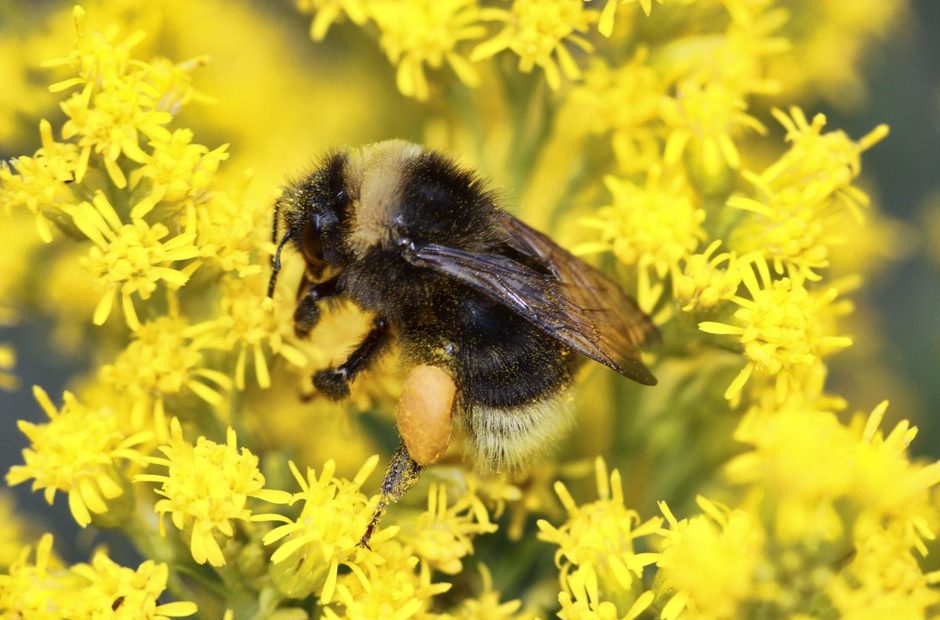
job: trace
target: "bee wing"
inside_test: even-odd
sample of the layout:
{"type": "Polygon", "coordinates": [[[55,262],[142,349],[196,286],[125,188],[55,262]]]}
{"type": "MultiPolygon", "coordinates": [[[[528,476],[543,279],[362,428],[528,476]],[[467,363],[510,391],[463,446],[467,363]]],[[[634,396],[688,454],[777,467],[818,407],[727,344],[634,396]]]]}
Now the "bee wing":
{"type": "Polygon", "coordinates": [[[543,234],[506,215],[505,227],[511,248],[546,265],[550,273],[542,273],[510,257],[495,253],[477,253],[431,244],[414,247],[412,258],[416,263],[445,273],[514,311],[556,339],[578,352],[597,361],[642,384],[654,385],[657,381],[639,358],[639,345],[658,334],[651,321],[619,287],[603,273],[572,255],[543,234]]]}

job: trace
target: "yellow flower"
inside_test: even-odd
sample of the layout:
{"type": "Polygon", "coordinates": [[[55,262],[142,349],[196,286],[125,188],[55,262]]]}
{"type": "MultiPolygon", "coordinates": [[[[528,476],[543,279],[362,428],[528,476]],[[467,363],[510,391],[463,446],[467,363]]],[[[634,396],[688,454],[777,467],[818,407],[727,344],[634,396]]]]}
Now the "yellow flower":
{"type": "Polygon", "coordinates": [[[481,10],[481,18],[504,23],[504,29],[490,39],[478,45],[471,54],[471,60],[477,61],[488,58],[508,48],[520,57],[519,66],[521,71],[528,73],[537,65],[545,71],[547,81],[551,88],[557,90],[561,85],[561,74],[571,79],[579,78],[581,73],[575,58],[566,46],[569,41],[587,53],[593,49],[589,41],[579,33],[585,33],[596,13],[586,10],[583,0],[514,0],[511,10],[491,8],[481,10]]]}
{"type": "Polygon", "coordinates": [[[659,295],[650,283],[650,274],[663,278],[671,272],[678,272],[680,262],[694,251],[706,235],[701,225],[707,215],[681,174],[664,175],[657,166],[648,173],[645,185],[641,186],[614,176],[605,176],[605,183],[613,198],[613,204],[599,208],[595,215],[581,220],[584,226],[600,231],[600,241],[583,243],[575,248],[576,253],[585,253],[610,250],[624,264],[636,266],[639,277],[638,301],[644,310],[650,311],[659,295]]]}
{"type": "MultiPolygon", "coordinates": [[[[108,288],[95,310],[93,321],[97,326],[103,324],[110,314],[115,296],[120,295],[126,322],[131,329],[138,329],[140,324],[131,296],[136,293],[144,300],[149,300],[161,280],[171,289],[182,287],[188,280],[190,274],[199,263],[194,261],[181,270],[174,267],[175,262],[193,259],[199,255],[199,250],[194,245],[195,235],[187,231],[163,242],[170,230],[162,224],[151,225],[141,219],[132,218],[132,225],[124,223],[103,193],[97,192],[91,203],[83,202],[70,211],[75,224],[93,243],[84,264],[95,277],[106,283],[108,288]]],[[[138,203],[132,210],[148,211],[151,205],[147,203],[138,203]]]]}
{"type": "Polygon", "coordinates": [[[382,540],[373,545],[374,553],[382,560],[364,563],[359,567],[351,566],[352,572],[342,577],[336,585],[336,601],[323,609],[323,616],[330,620],[368,618],[387,618],[393,620],[405,620],[409,618],[435,618],[430,612],[433,597],[450,589],[451,583],[432,583],[430,567],[411,554],[410,549],[395,540],[382,540]]]}
{"type": "Polygon", "coordinates": [[[342,16],[348,16],[351,21],[358,25],[364,24],[368,20],[367,8],[372,0],[294,0],[298,10],[304,13],[316,13],[310,27],[310,34],[314,41],[321,41],[326,35],[330,26],[342,16]]]}
{"type": "Polygon", "coordinates": [[[850,491],[851,496],[861,503],[865,510],[877,524],[893,518],[903,524],[906,531],[904,539],[913,543],[924,556],[928,551],[922,540],[932,540],[936,537],[931,529],[930,520],[935,518],[929,506],[929,492],[940,483],[940,462],[935,461],[925,465],[911,461],[907,451],[917,432],[917,428],[911,426],[907,420],[902,420],[886,436],[879,428],[888,405],[887,400],[873,409],[867,419],[856,448],[856,453],[850,462],[854,465],[852,485],[850,491]]]}
{"type": "Polygon", "coordinates": [[[660,161],[659,130],[657,126],[659,119],[660,102],[665,93],[661,75],[654,67],[648,64],[648,50],[642,47],[629,61],[617,66],[612,66],[601,58],[592,58],[582,83],[573,88],[568,100],[572,110],[570,123],[580,122],[587,123],[591,132],[603,134],[611,131],[614,150],[622,170],[632,173],[644,171],[660,161]]]}
{"type": "Polygon", "coordinates": [[[676,300],[685,304],[682,309],[686,311],[697,309],[706,310],[712,308],[721,301],[729,300],[734,297],[742,280],[741,271],[741,262],[734,253],[723,252],[715,254],[720,245],[721,241],[714,241],[704,252],[692,255],[687,258],[681,272],[673,280],[676,300]]]}
{"type": "MultiPolygon", "coordinates": [[[[226,272],[233,272],[240,277],[247,277],[262,272],[262,267],[252,249],[263,244],[256,242],[260,231],[270,230],[270,206],[260,201],[246,199],[247,187],[251,180],[251,173],[246,173],[240,186],[233,191],[214,191],[209,194],[204,204],[196,210],[196,245],[205,264],[214,266],[226,272]]],[[[270,246],[269,253],[273,254],[274,248],[270,246]]]]}
{"type": "Polygon", "coordinates": [[[0,162],[0,205],[7,214],[18,208],[24,208],[35,216],[37,232],[43,241],[50,242],[53,238],[49,218],[61,217],[66,210],[77,202],[75,195],[69,185],[75,178],[75,171],[78,160],[78,150],[73,144],[56,142],[53,136],[51,124],[43,119],[39,124],[40,136],[42,145],[32,157],[20,157],[9,162],[0,162]]]}
{"type": "Polygon", "coordinates": [[[865,532],[865,537],[858,537],[849,565],[827,584],[826,592],[840,617],[861,620],[877,620],[885,618],[932,618],[940,601],[940,592],[936,587],[940,576],[938,572],[924,573],[915,555],[910,551],[903,536],[897,532],[883,531],[865,532]]]}
{"type": "Polygon", "coordinates": [[[768,61],[780,56],[789,49],[789,42],[779,34],[779,30],[787,21],[789,16],[786,10],[773,0],[722,0],[718,2],[699,2],[698,6],[706,13],[696,17],[704,22],[728,23],[726,30],[716,32],[709,29],[697,34],[690,33],[669,42],[661,71],[668,76],[674,76],[681,84],[714,85],[729,98],[724,104],[733,103],[735,98],[746,98],[752,94],[777,94],[781,91],[780,82],[767,72],[768,61]]]}
{"type": "Polygon", "coordinates": [[[789,399],[783,404],[751,408],[734,435],[736,439],[754,448],[727,463],[726,472],[732,482],[748,484],[762,490],[771,509],[767,525],[775,538],[787,544],[802,540],[835,540],[844,534],[845,527],[838,515],[835,501],[847,494],[852,478],[851,468],[847,464],[853,462],[854,442],[832,411],[818,410],[798,399],[789,399]]]}
{"type": "Polygon", "coordinates": [[[797,390],[805,383],[807,374],[829,353],[851,345],[852,341],[849,337],[829,335],[833,315],[841,310],[833,303],[839,292],[833,287],[818,293],[807,290],[799,276],[773,280],[768,266],[761,258],[754,262],[754,269],[745,268],[740,271],[743,281],[750,295],[750,299],[737,296],[731,300],[740,307],[734,312],[735,324],[707,321],[699,324],[699,328],[706,333],[735,336],[740,339],[747,363],[726,390],[725,397],[733,401],[737,400],[744,386],[753,375],[760,379],[771,379],[779,403],[789,392],[797,390]],[[760,276],[760,281],[755,274],[755,269],[760,276]]]}
{"type": "Polygon", "coordinates": [[[266,347],[272,355],[279,355],[297,367],[303,367],[307,360],[301,351],[285,340],[285,330],[290,329],[292,324],[290,317],[278,316],[276,307],[265,296],[263,283],[259,281],[227,279],[224,286],[225,293],[220,303],[221,309],[225,313],[215,325],[225,350],[238,350],[235,371],[235,386],[240,390],[245,388],[245,373],[248,354],[251,353],[258,385],[263,388],[270,388],[271,380],[265,353],[266,347]]]}
{"type": "Polygon", "coordinates": [[[43,620],[71,620],[97,618],[131,618],[143,620],[167,620],[171,617],[182,617],[197,613],[196,604],[189,602],[158,603],[166,588],[169,574],[167,564],[145,561],[135,570],[119,566],[108,557],[104,551],[97,551],[90,564],[77,564],[69,568],[64,567],[52,553],[53,540],[51,534],[44,534],[36,547],[34,563],[27,561],[33,549],[26,547],[7,574],[0,574],[0,608],[4,613],[4,617],[43,620]]]}
{"type": "Polygon", "coordinates": [[[459,495],[456,502],[448,507],[448,494],[446,484],[432,484],[428,492],[428,508],[412,522],[403,523],[400,535],[401,540],[413,548],[415,553],[433,569],[447,574],[456,575],[462,571],[462,558],[473,553],[473,537],[480,534],[496,532],[497,526],[490,522],[486,509],[479,498],[469,492],[459,495]]]}
{"type": "Polygon", "coordinates": [[[165,620],[169,617],[182,617],[197,613],[197,604],[190,602],[173,602],[160,604],[158,599],[162,597],[167,586],[169,572],[166,564],[149,560],[144,562],[135,570],[118,565],[103,551],[97,551],[89,564],[78,564],[71,567],[71,573],[87,581],[76,594],[72,618],[124,617],[145,620],[165,620]]]}
{"type": "Polygon", "coordinates": [[[517,613],[522,604],[520,600],[513,600],[501,603],[499,592],[494,590],[492,576],[488,568],[482,563],[477,565],[482,578],[482,591],[474,598],[468,598],[464,600],[459,608],[451,612],[451,616],[458,620],[535,620],[536,616],[530,613],[517,613]]]}
{"type": "Polygon", "coordinates": [[[136,447],[152,437],[148,432],[129,432],[124,412],[118,412],[106,407],[94,409],[83,404],[70,393],[64,392],[62,409],[57,409],[42,388],[34,386],[33,394],[49,418],[49,423],[41,425],[19,420],[18,427],[31,441],[31,447],[23,450],[24,464],[11,467],[6,478],[8,484],[15,485],[33,478],[33,490],[43,489],[46,501],[51,504],[57,491],[67,492],[70,511],[78,524],[83,527],[92,522],[92,513],[99,514],[109,511],[108,501],[123,495],[125,478],[122,472],[122,462],[142,462],[143,457],[136,447]]]}
{"type": "Polygon", "coordinates": [[[69,66],[78,76],[54,84],[50,87],[55,93],[82,84],[82,90],[73,94],[60,105],[68,119],[62,127],[63,139],[75,138],[80,152],[74,175],[77,182],[82,182],[88,169],[92,152],[99,156],[113,184],[119,188],[127,187],[127,178],[120,164],[122,156],[140,164],[147,163],[147,154],[138,146],[141,134],[154,141],[168,141],[171,134],[165,126],[182,103],[192,98],[193,94],[186,73],[200,62],[183,63],[176,70],[171,63],[159,60],[151,64],[136,62],[130,58],[131,49],[144,38],[141,32],[134,33],[119,43],[114,43],[114,30],[108,35],[86,29],[84,10],[77,6],[73,12],[78,36],[76,48],[69,57],[46,62],[46,66],[69,66]]]}
{"type": "Polygon", "coordinates": [[[287,493],[263,489],[265,480],[258,467],[258,457],[243,447],[239,452],[235,430],[228,428],[225,444],[218,444],[200,435],[194,446],[185,439],[178,419],[172,418],[169,443],[159,448],[166,458],[154,457],[148,459],[152,464],[167,468],[166,475],[141,474],[135,477],[136,482],[153,482],[161,485],[154,491],[163,498],[154,504],[154,510],[160,514],[162,532],[164,516],[169,513],[174,526],[189,536],[191,553],[196,563],[222,566],[226,562],[222,546],[227,539],[235,535],[233,521],[248,521],[252,514],[247,505],[248,498],[252,497],[267,501],[283,501],[287,493]]]}
{"type": "Polygon", "coordinates": [[[760,175],[745,171],[743,176],[757,189],[757,198],[734,196],[728,200],[728,205],[754,214],[752,221],[737,228],[732,242],[743,251],[761,252],[774,266],[779,274],[792,265],[808,279],[818,279],[817,270],[828,266],[829,246],[851,242],[843,233],[847,218],[863,219],[862,208],[869,204],[869,198],[851,183],[861,169],[860,154],[888,135],[888,127],[881,125],[856,142],[841,131],[822,133],[826,119],[818,113],[810,124],[800,108],[792,108],[789,117],[775,109],[774,115],[787,131],[787,140],[792,143],[790,149],[760,175]]]}
{"type": "MultiPolygon", "coordinates": [[[[610,37],[613,31],[615,15],[618,5],[620,5],[637,2],[647,17],[651,14],[652,6],[652,0],[607,0],[601,13],[598,26],[599,32],[606,37],[610,37]]],[[[657,0],[658,3],[662,4],[663,0],[657,0]]]]}
{"type": "Polygon", "coordinates": [[[212,332],[215,326],[211,321],[189,326],[183,319],[164,316],[154,321],[146,323],[134,334],[134,339],[115,359],[113,363],[103,366],[100,372],[101,379],[119,392],[129,395],[134,402],[131,418],[135,427],[153,428],[160,440],[165,439],[167,425],[164,408],[164,398],[189,390],[210,405],[217,405],[223,400],[219,389],[230,389],[231,381],[226,375],[206,367],[202,352],[214,339],[212,332]]]}
{"type": "Polygon", "coordinates": [[[686,82],[679,85],[675,96],[663,99],[661,114],[664,122],[671,130],[667,140],[663,157],[667,165],[677,164],[684,154],[694,177],[704,182],[720,177],[727,167],[737,169],[740,165],[740,154],[733,139],[743,130],[748,129],[761,133],[765,131],[762,124],[746,112],[747,104],[740,96],[717,84],[700,85],[694,82],[686,82]]]}
{"type": "Polygon", "coordinates": [[[78,588],[81,581],[78,576],[70,574],[63,566],[61,561],[52,552],[53,539],[51,534],[45,533],[36,544],[34,561],[30,562],[29,558],[35,550],[30,546],[23,547],[18,557],[7,570],[0,572],[0,608],[6,617],[13,619],[35,618],[40,620],[67,619],[73,592],[78,588]]]}
{"type": "Polygon", "coordinates": [[[380,44],[391,61],[397,65],[396,80],[399,90],[404,94],[424,101],[428,98],[429,89],[424,70],[425,65],[438,69],[446,60],[461,81],[475,87],[479,81],[477,71],[469,61],[455,50],[461,41],[480,38],[485,32],[485,27],[478,23],[482,13],[474,0],[372,0],[369,5],[369,12],[381,31],[380,44]]]}
{"type": "Polygon", "coordinates": [[[596,477],[599,500],[578,506],[562,482],[556,482],[555,490],[568,513],[568,520],[558,528],[543,520],[538,521],[539,539],[559,545],[555,554],[556,562],[561,568],[563,587],[573,585],[575,589],[567,590],[568,602],[584,598],[585,591],[595,607],[598,603],[595,595],[599,592],[618,609],[630,609],[637,605],[642,608],[649,604],[648,596],[642,598],[645,605],[641,604],[642,583],[641,577],[644,567],[656,562],[656,553],[637,553],[633,541],[650,535],[660,527],[661,519],[651,519],[643,523],[636,512],[625,508],[620,472],[615,468],[608,477],[606,463],[599,456],[595,462],[596,477]]]}
{"type": "Polygon", "coordinates": [[[601,599],[601,592],[595,573],[587,571],[576,571],[562,576],[564,589],[560,592],[558,598],[561,609],[557,616],[563,620],[633,620],[642,614],[653,602],[655,595],[650,591],[645,592],[639,596],[626,613],[621,616],[615,604],[601,599]]]}
{"type": "Polygon", "coordinates": [[[659,530],[663,543],[657,563],[662,594],[670,597],[661,610],[662,620],[674,620],[680,617],[727,619],[739,617],[740,604],[754,595],[754,573],[762,563],[764,535],[759,523],[747,512],[728,508],[698,497],[697,502],[704,514],[678,521],[665,503],[660,501],[660,507],[670,527],[659,530]]]}
{"type": "Polygon", "coordinates": [[[74,6],[72,16],[76,33],[75,48],[68,57],[48,60],[42,64],[47,67],[67,67],[77,76],[53,84],[50,88],[53,92],[60,92],[79,85],[83,85],[83,94],[89,95],[94,89],[120,81],[131,65],[131,50],[145,38],[143,31],[136,31],[119,43],[114,43],[117,33],[114,27],[110,28],[105,32],[98,30],[89,31],[87,27],[86,14],[82,7],[74,6]]]}
{"type": "MultiPolygon", "coordinates": [[[[378,498],[370,500],[358,490],[378,464],[378,455],[373,455],[362,467],[351,482],[334,477],[335,463],[331,460],[325,463],[319,477],[313,469],[308,468],[306,479],[291,461],[290,469],[302,490],[283,503],[304,502],[299,515],[295,520],[276,513],[254,515],[255,521],[272,521],[284,523],[268,533],[263,540],[266,545],[282,541],[271,557],[273,582],[281,592],[292,598],[302,598],[315,592],[321,604],[326,605],[334,598],[340,564],[360,573],[362,569],[358,567],[371,553],[357,546],[371,519],[378,498]]],[[[394,527],[377,531],[370,541],[375,545],[395,535],[394,527]]]]}
{"type": "Polygon", "coordinates": [[[76,93],[60,104],[68,119],[61,130],[64,139],[76,138],[80,153],[75,172],[76,181],[81,182],[87,172],[92,151],[100,157],[114,185],[119,188],[127,187],[127,179],[119,163],[119,158],[123,156],[137,163],[145,163],[148,156],[140,149],[138,132],[153,140],[169,139],[169,132],[164,126],[173,119],[170,113],[153,109],[153,105],[139,105],[142,98],[156,100],[160,95],[145,83],[137,79],[129,80],[123,79],[106,90],[89,95],[84,93],[76,93]]]}
{"type": "MultiPolygon", "coordinates": [[[[150,142],[151,152],[146,155],[146,160],[130,174],[130,188],[135,188],[144,178],[149,181],[150,193],[147,201],[142,203],[152,208],[158,201],[200,204],[208,199],[214,184],[219,165],[228,158],[227,144],[210,151],[206,146],[192,143],[193,135],[189,129],[178,129],[164,139],[159,138],[150,142]]],[[[148,213],[140,208],[131,211],[131,217],[143,218],[148,213]]]]}

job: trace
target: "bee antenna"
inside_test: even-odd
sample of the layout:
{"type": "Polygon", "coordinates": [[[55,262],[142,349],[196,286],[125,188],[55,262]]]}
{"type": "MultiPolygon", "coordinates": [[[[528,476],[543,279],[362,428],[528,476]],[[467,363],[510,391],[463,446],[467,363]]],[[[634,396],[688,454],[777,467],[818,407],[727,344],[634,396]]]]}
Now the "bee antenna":
{"type": "Polygon", "coordinates": [[[268,283],[267,296],[272,298],[281,266],[281,253],[283,248],[291,238],[292,236],[289,230],[280,241],[272,261],[272,272],[268,283]]]}

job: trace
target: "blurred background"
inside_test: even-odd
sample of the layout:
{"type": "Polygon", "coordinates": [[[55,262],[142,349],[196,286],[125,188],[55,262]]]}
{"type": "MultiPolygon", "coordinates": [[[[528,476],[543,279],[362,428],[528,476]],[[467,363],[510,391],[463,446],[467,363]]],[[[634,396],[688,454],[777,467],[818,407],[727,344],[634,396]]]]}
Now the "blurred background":
{"type": "MultiPolygon", "coordinates": [[[[860,88],[825,89],[811,83],[801,103],[808,113],[825,112],[829,118],[828,128],[841,128],[856,139],[881,122],[891,126],[890,137],[862,156],[866,189],[889,220],[882,232],[896,239],[895,254],[862,290],[851,295],[858,309],[845,331],[881,334],[879,342],[865,341],[832,358],[831,390],[847,396],[854,410],[869,410],[885,397],[893,403],[888,416],[911,418],[921,431],[911,450],[923,458],[940,458],[940,380],[937,361],[940,350],[940,25],[940,4],[934,0],[915,0],[888,31],[866,42],[860,88]],[[879,369],[866,377],[850,370],[861,367],[879,369]]],[[[421,141],[425,106],[398,94],[393,74],[375,43],[355,27],[334,27],[325,46],[309,41],[309,18],[298,14],[290,2],[209,1],[194,3],[169,2],[167,10],[149,10],[133,19],[152,35],[139,47],[145,58],[155,51],[178,60],[208,54],[213,61],[195,73],[196,87],[217,103],[189,105],[179,117],[180,125],[200,127],[199,141],[211,147],[230,141],[232,157],[225,167],[234,177],[251,167],[255,200],[269,200],[267,192],[284,178],[301,173],[315,156],[335,144],[355,145],[395,137],[421,141]],[[213,23],[198,37],[179,25],[187,23],[213,23]],[[240,119],[258,119],[248,128],[240,119]],[[265,72],[273,64],[283,70],[265,72]]],[[[72,43],[70,2],[7,2],[0,0],[0,70],[4,86],[0,95],[0,159],[33,152],[39,145],[36,128],[39,118],[57,118],[56,99],[44,89],[51,79],[32,50],[53,45],[66,56],[72,43]]],[[[44,418],[30,391],[31,383],[42,384],[51,395],[67,387],[64,380],[88,366],[79,349],[67,354],[60,341],[69,335],[52,334],[47,316],[22,314],[15,325],[0,330],[0,341],[13,344],[18,354],[15,374],[23,379],[17,390],[0,392],[0,471],[20,462],[25,438],[16,428],[16,419],[39,420],[44,418]]],[[[78,530],[61,500],[51,510],[23,484],[13,490],[19,507],[55,521],[47,524],[63,543],[78,530]]],[[[134,2],[111,2],[107,5],[134,11],[134,2]]],[[[85,6],[94,17],[94,2],[85,6]]],[[[46,285],[37,283],[37,296],[46,285]]]]}

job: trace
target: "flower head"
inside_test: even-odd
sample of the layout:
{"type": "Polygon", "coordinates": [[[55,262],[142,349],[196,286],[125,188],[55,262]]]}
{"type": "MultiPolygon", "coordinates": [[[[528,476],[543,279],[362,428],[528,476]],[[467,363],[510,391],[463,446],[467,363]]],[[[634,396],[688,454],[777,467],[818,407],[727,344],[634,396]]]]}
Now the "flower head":
{"type": "Polygon", "coordinates": [[[160,604],[159,600],[167,586],[169,572],[167,564],[149,560],[142,563],[136,570],[118,565],[103,551],[97,551],[90,563],[71,566],[71,573],[86,580],[75,595],[74,618],[112,617],[117,619],[166,620],[170,617],[182,617],[197,613],[197,604],[190,602],[173,602],[160,604]]]}
{"type": "Polygon", "coordinates": [[[471,60],[483,60],[508,48],[519,57],[519,68],[524,72],[529,72],[537,65],[544,70],[548,84],[554,89],[560,88],[562,74],[571,79],[577,79],[581,74],[580,67],[565,43],[571,43],[585,51],[592,51],[591,43],[579,33],[585,32],[596,13],[587,10],[582,0],[514,0],[510,10],[491,8],[480,11],[483,18],[504,23],[503,30],[489,40],[477,45],[471,56],[471,60]]]}
{"type": "Polygon", "coordinates": [[[40,136],[42,145],[32,157],[19,157],[9,162],[0,162],[0,206],[8,215],[15,209],[24,209],[34,215],[38,234],[44,242],[52,241],[52,232],[49,218],[62,217],[69,207],[77,203],[77,199],[69,184],[74,180],[78,157],[78,150],[75,144],[58,142],[54,139],[51,123],[43,119],[39,124],[40,136]]]}
{"type": "Polygon", "coordinates": [[[52,535],[44,534],[36,546],[34,562],[28,561],[33,549],[26,547],[16,562],[11,565],[8,574],[0,574],[0,609],[12,618],[31,618],[54,620],[86,618],[112,618],[116,620],[167,620],[171,617],[191,616],[198,610],[193,602],[158,603],[167,586],[169,571],[166,564],[146,560],[136,570],[120,566],[110,559],[104,551],[97,551],[90,564],[81,563],[67,568],[52,554],[52,535]]]}
{"type": "MultiPolygon", "coordinates": [[[[136,330],[140,324],[131,296],[136,293],[142,300],[149,300],[161,281],[173,289],[181,287],[189,280],[189,274],[199,263],[191,263],[184,269],[175,268],[177,262],[193,259],[199,255],[199,251],[194,245],[195,235],[187,231],[164,241],[171,231],[162,224],[149,224],[141,219],[133,218],[131,224],[125,224],[102,192],[94,196],[92,203],[84,202],[76,206],[71,213],[75,224],[93,243],[84,264],[92,274],[108,286],[95,311],[93,320],[96,325],[104,324],[110,314],[115,297],[120,295],[126,321],[129,327],[136,330]]],[[[144,209],[139,202],[133,209],[149,210],[149,203],[144,209]]]]}
{"type": "Polygon", "coordinates": [[[264,290],[257,281],[229,279],[227,283],[225,294],[220,303],[224,314],[216,327],[226,349],[237,351],[235,375],[235,384],[238,389],[244,389],[246,365],[249,353],[253,362],[258,385],[263,388],[269,387],[271,382],[266,353],[281,356],[295,366],[303,367],[306,359],[302,352],[285,340],[284,330],[290,326],[290,321],[277,315],[277,307],[264,297],[264,290]]]}
{"type": "Polygon", "coordinates": [[[395,539],[380,541],[373,547],[381,562],[366,562],[341,578],[336,586],[336,600],[324,609],[324,617],[330,620],[338,620],[342,618],[387,618],[397,620],[426,616],[432,605],[433,597],[450,589],[450,583],[433,583],[430,567],[412,554],[410,549],[395,539]]]}
{"type": "Polygon", "coordinates": [[[449,574],[458,574],[462,568],[462,558],[473,553],[473,537],[483,533],[490,533],[496,531],[496,525],[490,522],[486,509],[478,497],[468,492],[461,495],[452,505],[448,506],[448,488],[442,484],[432,485],[428,493],[428,508],[411,524],[404,525],[399,537],[414,549],[414,553],[430,564],[433,569],[449,574]]]}
{"type": "Polygon", "coordinates": [[[789,391],[798,389],[806,380],[806,375],[825,355],[850,345],[852,341],[849,337],[829,335],[833,314],[839,312],[839,307],[833,304],[838,292],[834,287],[820,293],[807,290],[799,277],[772,280],[767,263],[759,259],[754,262],[754,269],[742,269],[741,275],[751,298],[734,297],[732,301],[740,307],[734,313],[735,323],[702,322],[699,326],[701,330],[712,334],[737,336],[742,344],[747,363],[725,392],[726,399],[736,400],[752,375],[762,379],[771,378],[779,402],[783,400],[789,391]],[[755,269],[760,275],[760,281],[755,274],[755,269]]]}
{"type": "Polygon", "coordinates": [[[484,34],[485,29],[479,22],[481,12],[475,0],[374,0],[369,7],[369,12],[381,31],[380,44],[391,61],[397,65],[396,82],[400,91],[406,95],[425,101],[430,93],[424,70],[425,65],[439,69],[445,60],[464,83],[474,86],[480,81],[475,68],[457,49],[460,42],[478,38],[484,34]]]}
{"type": "Polygon", "coordinates": [[[642,523],[637,513],[625,507],[620,472],[615,469],[609,476],[605,462],[599,456],[595,463],[599,500],[578,506],[563,483],[557,482],[554,489],[568,512],[568,520],[558,528],[543,520],[538,521],[540,539],[558,545],[555,557],[562,570],[563,586],[575,586],[568,593],[568,603],[581,598],[587,586],[596,593],[599,586],[604,599],[619,609],[629,609],[638,603],[642,590],[641,575],[644,567],[656,562],[656,553],[637,553],[634,541],[653,534],[662,522],[655,518],[642,523]]]}
{"type": "Polygon", "coordinates": [[[733,510],[700,497],[696,499],[704,514],[678,521],[665,503],[659,503],[669,527],[659,531],[663,542],[657,563],[663,591],[672,595],[662,610],[661,617],[665,620],[674,620],[687,611],[691,617],[737,618],[740,603],[754,595],[754,574],[760,564],[764,535],[760,526],[749,513],[741,510],[733,510]]]}
{"type": "Polygon", "coordinates": [[[775,110],[775,116],[786,129],[791,148],[760,175],[745,172],[744,176],[756,189],[757,197],[733,196],[727,203],[752,215],[750,221],[739,227],[733,239],[733,246],[743,252],[760,252],[780,273],[789,268],[799,270],[806,279],[819,280],[818,270],[829,265],[830,246],[847,243],[849,239],[842,232],[848,219],[862,219],[862,208],[868,205],[868,197],[851,183],[860,172],[860,154],[887,136],[887,126],[880,126],[856,142],[840,131],[824,133],[825,117],[818,113],[810,124],[800,108],[793,108],[789,116],[775,110]]]}
{"type": "Polygon", "coordinates": [[[744,129],[763,132],[763,125],[745,112],[747,108],[745,101],[738,95],[721,86],[712,83],[705,87],[693,82],[687,82],[679,86],[675,98],[664,98],[661,112],[663,120],[671,131],[665,147],[664,161],[671,165],[679,162],[684,153],[689,158],[690,168],[696,177],[707,180],[720,176],[727,167],[736,168],[740,167],[740,155],[733,138],[744,129]]]}
{"type": "Polygon", "coordinates": [[[642,272],[648,270],[661,277],[678,268],[681,260],[693,252],[705,235],[701,225],[705,218],[705,211],[698,204],[681,175],[665,175],[658,169],[653,169],[643,186],[614,176],[605,177],[605,183],[613,198],[612,204],[598,208],[596,215],[582,219],[582,224],[600,232],[600,242],[580,246],[580,251],[609,250],[624,264],[635,266],[642,272]]]}
{"type": "Polygon", "coordinates": [[[103,366],[100,372],[103,381],[135,399],[131,418],[137,427],[153,427],[160,439],[166,438],[166,420],[164,414],[164,398],[189,391],[211,405],[219,404],[223,398],[219,390],[231,388],[231,381],[228,376],[207,366],[202,351],[212,343],[214,323],[208,322],[189,326],[183,319],[165,316],[144,324],[134,335],[134,339],[115,359],[113,363],[103,366]]]}
{"type": "Polygon", "coordinates": [[[264,489],[265,480],[258,467],[258,457],[243,447],[239,452],[236,435],[233,429],[228,428],[225,444],[219,444],[200,436],[194,445],[184,439],[179,421],[175,418],[171,421],[169,444],[159,447],[164,456],[149,458],[150,463],[166,468],[166,474],[140,474],[135,481],[158,483],[157,494],[163,497],[153,507],[162,517],[169,513],[176,528],[187,533],[190,539],[190,549],[196,562],[220,566],[226,564],[221,543],[235,535],[233,521],[248,521],[252,514],[247,505],[248,498],[252,497],[268,501],[283,500],[286,494],[264,489]]]}
{"type": "Polygon", "coordinates": [[[152,436],[146,432],[130,432],[124,414],[105,407],[96,409],[86,406],[68,392],[64,392],[62,408],[56,408],[42,388],[34,385],[34,395],[49,418],[47,424],[35,424],[21,420],[18,426],[31,442],[31,446],[23,451],[24,465],[14,465],[7,474],[7,483],[14,485],[33,478],[33,490],[43,489],[45,500],[51,504],[57,491],[67,492],[70,511],[77,522],[82,528],[91,522],[93,513],[100,514],[108,511],[108,502],[122,495],[125,491],[123,465],[129,462],[141,463],[144,457],[136,448],[152,436]]]}
{"type": "MultiPolygon", "coordinates": [[[[334,477],[335,463],[331,460],[325,463],[319,477],[313,469],[308,469],[305,478],[292,462],[291,470],[302,490],[282,503],[303,502],[299,516],[294,520],[278,514],[259,514],[253,518],[258,521],[283,522],[264,537],[264,544],[281,543],[271,556],[274,584],[285,594],[293,598],[301,598],[315,592],[322,604],[329,604],[335,592],[340,565],[359,566],[359,560],[369,553],[357,546],[374,512],[375,503],[362,494],[359,489],[374,469],[379,458],[375,454],[362,467],[352,481],[334,477]]],[[[378,531],[371,540],[375,545],[395,534],[394,528],[378,531]]]]}
{"type": "Polygon", "coordinates": [[[715,254],[721,242],[716,240],[704,252],[692,255],[687,258],[681,272],[674,280],[675,297],[681,303],[685,303],[682,310],[689,311],[695,309],[707,310],[715,306],[718,302],[733,299],[742,280],[741,273],[741,261],[732,253],[724,252],[715,254]]]}
{"type": "MultiPolygon", "coordinates": [[[[158,201],[187,204],[202,204],[209,198],[221,162],[228,158],[227,144],[210,151],[207,146],[192,143],[193,135],[189,129],[177,129],[170,135],[150,141],[150,150],[141,166],[130,174],[130,187],[135,187],[145,179],[149,182],[150,194],[145,204],[151,207],[158,201]]],[[[142,218],[147,212],[138,207],[131,212],[132,216],[142,218]]]]}

